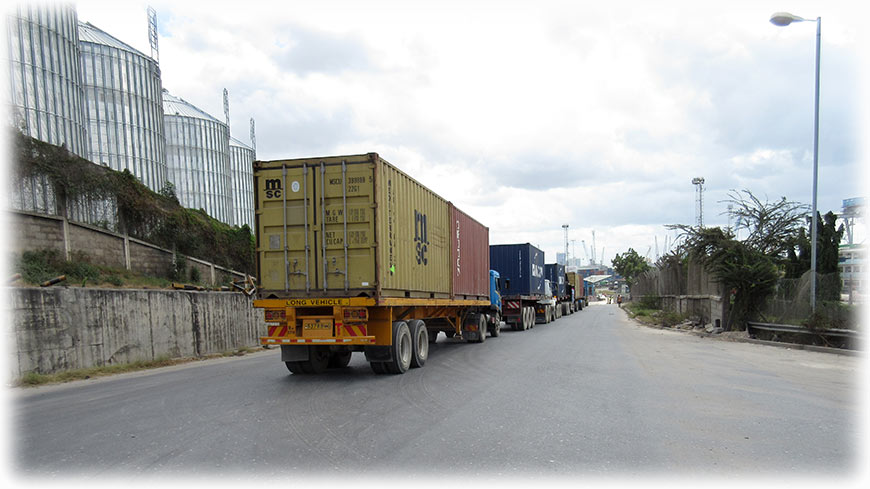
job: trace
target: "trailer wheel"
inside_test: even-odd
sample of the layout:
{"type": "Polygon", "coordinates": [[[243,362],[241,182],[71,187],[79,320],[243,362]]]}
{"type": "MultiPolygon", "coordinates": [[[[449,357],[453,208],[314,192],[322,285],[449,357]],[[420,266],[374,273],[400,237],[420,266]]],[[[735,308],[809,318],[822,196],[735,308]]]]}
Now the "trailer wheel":
{"type": "Polygon", "coordinates": [[[428,339],[429,343],[436,343],[438,335],[439,335],[439,331],[428,330],[428,327],[427,330],[428,339]]]}
{"type": "Polygon", "coordinates": [[[447,338],[453,338],[455,335],[455,330],[449,330],[444,332],[447,338]]]}
{"type": "Polygon", "coordinates": [[[383,362],[376,362],[372,361],[374,362],[370,362],[370,366],[374,373],[379,375],[386,374],[388,373],[386,368],[386,364],[383,362]]]}
{"type": "Polygon", "coordinates": [[[305,373],[314,374],[319,374],[324,372],[329,365],[330,357],[329,347],[321,346],[311,346],[309,352],[309,360],[300,362],[305,373]]]}
{"type": "Polygon", "coordinates": [[[500,335],[501,323],[500,319],[498,315],[494,315],[493,318],[494,322],[494,326],[489,329],[490,333],[494,338],[499,336],[500,335]]]}
{"type": "Polygon", "coordinates": [[[411,361],[413,354],[412,338],[407,323],[403,321],[397,321],[392,324],[393,335],[392,336],[392,357],[390,361],[385,364],[389,373],[398,374],[404,374],[410,367],[411,361]]]}
{"type": "Polygon", "coordinates": [[[473,341],[476,343],[481,343],[485,342],[487,331],[487,327],[486,318],[484,314],[477,314],[477,328],[478,336],[476,340],[473,341]]]}
{"type": "Polygon", "coordinates": [[[422,320],[410,320],[408,324],[412,341],[412,355],[410,365],[413,368],[423,367],[428,357],[429,340],[429,336],[427,328],[422,320]]]}
{"type": "Polygon", "coordinates": [[[533,307],[526,307],[525,310],[526,320],[525,318],[524,330],[533,329],[535,320],[534,309],[533,307]]]}
{"type": "Polygon", "coordinates": [[[302,367],[301,362],[293,361],[284,362],[287,368],[291,373],[300,375],[306,373],[302,367]]]}
{"type": "Polygon", "coordinates": [[[339,352],[332,352],[330,356],[328,364],[328,368],[346,368],[349,364],[351,359],[352,353],[351,351],[343,351],[339,352]]]}

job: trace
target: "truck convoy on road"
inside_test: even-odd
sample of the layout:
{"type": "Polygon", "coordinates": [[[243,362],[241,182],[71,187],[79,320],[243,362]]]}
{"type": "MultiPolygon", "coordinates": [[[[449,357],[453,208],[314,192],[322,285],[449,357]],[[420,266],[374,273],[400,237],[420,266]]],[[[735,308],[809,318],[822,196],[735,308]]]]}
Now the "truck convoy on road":
{"type": "Polygon", "coordinates": [[[534,326],[536,311],[542,323],[555,319],[559,297],[545,290],[543,252],[529,244],[489,246],[489,229],[372,152],[367,154],[254,162],[256,264],[259,286],[254,307],[263,309],[268,333],[259,339],[262,345],[281,346],[281,359],[293,374],[320,373],[328,368],[348,366],[353,352],[362,352],[376,374],[398,374],[425,364],[430,343],[441,333],[471,342],[484,342],[488,333],[497,338],[504,320],[521,330],[534,326]]]}
{"type": "Polygon", "coordinates": [[[571,315],[574,311],[573,290],[573,286],[567,283],[566,266],[559,264],[545,264],[545,275],[550,282],[553,288],[553,294],[556,299],[556,317],[558,318],[564,315],[571,315]]]}

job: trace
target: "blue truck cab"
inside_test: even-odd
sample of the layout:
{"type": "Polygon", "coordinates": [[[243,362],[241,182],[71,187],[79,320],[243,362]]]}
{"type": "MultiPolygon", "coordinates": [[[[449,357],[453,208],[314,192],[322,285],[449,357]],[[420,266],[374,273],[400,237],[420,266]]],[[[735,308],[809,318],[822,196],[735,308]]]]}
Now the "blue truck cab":
{"type": "Polygon", "coordinates": [[[499,288],[499,282],[500,276],[498,272],[494,270],[489,270],[490,278],[490,293],[491,309],[497,311],[500,315],[502,308],[501,300],[501,296],[499,288]]]}

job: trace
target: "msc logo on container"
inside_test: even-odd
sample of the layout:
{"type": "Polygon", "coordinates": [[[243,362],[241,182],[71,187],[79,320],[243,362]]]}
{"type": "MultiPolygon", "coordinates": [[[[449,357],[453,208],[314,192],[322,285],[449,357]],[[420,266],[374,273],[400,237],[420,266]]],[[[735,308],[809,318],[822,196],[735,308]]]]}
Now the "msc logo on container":
{"type": "Polygon", "coordinates": [[[281,179],[265,179],[265,197],[268,199],[278,199],[282,197],[282,183],[281,179]]]}

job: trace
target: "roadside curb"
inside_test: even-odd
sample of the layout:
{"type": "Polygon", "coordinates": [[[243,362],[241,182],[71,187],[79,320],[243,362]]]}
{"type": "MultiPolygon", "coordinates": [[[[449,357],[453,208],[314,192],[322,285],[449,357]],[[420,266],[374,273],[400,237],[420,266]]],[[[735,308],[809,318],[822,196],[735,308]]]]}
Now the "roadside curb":
{"type": "Polygon", "coordinates": [[[665,330],[681,333],[691,334],[699,337],[710,338],[721,341],[732,342],[748,343],[788,349],[812,351],[823,353],[836,354],[855,357],[862,356],[864,352],[860,350],[852,350],[835,348],[812,345],[808,345],[761,340],[750,338],[743,338],[723,337],[712,333],[691,331],[671,328],[655,325],[646,324],[636,319],[625,311],[628,318],[638,325],[654,329],[665,330]]]}

